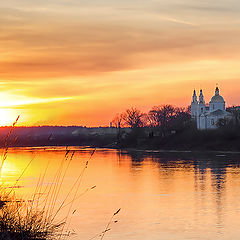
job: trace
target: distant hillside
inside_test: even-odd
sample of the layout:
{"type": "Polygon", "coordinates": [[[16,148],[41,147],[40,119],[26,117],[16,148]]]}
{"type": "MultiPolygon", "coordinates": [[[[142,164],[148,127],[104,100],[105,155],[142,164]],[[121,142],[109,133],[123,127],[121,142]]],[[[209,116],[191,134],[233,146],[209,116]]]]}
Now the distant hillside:
{"type": "MultiPolygon", "coordinates": [[[[43,126],[39,127],[16,127],[12,132],[6,142],[6,137],[10,131],[12,127],[0,127],[0,146],[3,147],[4,145],[15,146],[30,146],[63,145],[89,145],[106,146],[116,141],[116,136],[118,132],[118,129],[113,127],[106,127],[90,128],[78,126],[71,126],[67,127],[61,126],[43,126]]],[[[121,131],[129,132],[129,128],[126,128],[121,131]]]]}

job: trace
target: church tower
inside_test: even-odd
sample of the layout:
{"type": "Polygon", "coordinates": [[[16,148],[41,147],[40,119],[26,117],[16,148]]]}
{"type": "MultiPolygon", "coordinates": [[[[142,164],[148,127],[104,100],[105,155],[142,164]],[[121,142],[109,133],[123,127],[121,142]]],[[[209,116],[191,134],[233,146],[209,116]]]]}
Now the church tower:
{"type": "Polygon", "coordinates": [[[192,95],[191,110],[191,116],[192,118],[196,118],[198,114],[198,104],[197,97],[195,89],[194,88],[193,97],[192,95]]]}
{"type": "Polygon", "coordinates": [[[206,107],[204,98],[203,93],[201,88],[199,98],[199,112],[198,110],[199,114],[204,114],[206,110],[206,107]]]}
{"type": "Polygon", "coordinates": [[[206,127],[207,122],[206,124],[206,117],[205,115],[206,111],[206,107],[204,98],[203,93],[201,88],[199,98],[198,113],[199,119],[197,121],[197,125],[198,129],[206,129],[207,125],[206,127]]]}

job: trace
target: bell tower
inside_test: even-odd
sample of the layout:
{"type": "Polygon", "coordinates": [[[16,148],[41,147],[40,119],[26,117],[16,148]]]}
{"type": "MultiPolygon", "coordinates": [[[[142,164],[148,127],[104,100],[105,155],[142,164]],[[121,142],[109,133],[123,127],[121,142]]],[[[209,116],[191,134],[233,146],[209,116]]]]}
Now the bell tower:
{"type": "Polygon", "coordinates": [[[196,92],[194,88],[192,99],[191,106],[191,116],[192,118],[196,118],[198,114],[198,102],[196,92]]]}
{"type": "Polygon", "coordinates": [[[206,110],[206,107],[204,98],[202,89],[200,90],[199,101],[199,114],[204,114],[206,110]]]}

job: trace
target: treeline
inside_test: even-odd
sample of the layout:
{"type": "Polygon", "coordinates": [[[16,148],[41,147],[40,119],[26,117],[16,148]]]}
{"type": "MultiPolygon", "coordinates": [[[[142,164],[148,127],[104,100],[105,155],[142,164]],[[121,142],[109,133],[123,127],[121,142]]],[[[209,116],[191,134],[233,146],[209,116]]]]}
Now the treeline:
{"type": "Polygon", "coordinates": [[[219,120],[217,130],[209,130],[199,131],[196,127],[196,123],[191,119],[190,108],[180,108],[170,105],[154,106],[148,113],[144,113],[136,108],[131,108],[120,114],[116,115],[111,124],[118,129],[116,145],[121,148],[136,147],[154,149],[167,149],[190,150],[240,150],[240,107],[230,107],[226,109],[232,114],[232,118],[228,121],[224,120],[219,120]],[[124,132],[124,127],[128,127],[132,130],[128,133],[124,132]]]}
{"type": "Polygon", "coordinates": [[[132,129],[142,128],[145,127],[154,128],[159,131],[160,129],[164,136],[169,130],[175,129],[175,130],[183,128],[190,123],[191,117],[190,111],[190,107],[186,108],[182,108],[174,107],[171,105],[164,105],[162,106],[156,106],[151,109],[148,113],[143,113],[138,109],[133,107],[120,114],[116,115],[112,122],[112,125],[117,128],[128,127],[132,129]]]}
{"type": "Polygon", "coordinates": [[[163,105],[161,106],[155,106],[147,113],[143,113],[138,109],[133,107],[128,109],[124,112],[116,115],[112,121],[112,126],[118,128],[117,140],[116,141],[117,146],[121,148],[128,147],[155,147],[155,141],[158,142],[166,137],[177,133],[182,132],[189,128],[194,128],[194,124],[191,120],[190,107],[186,108],[181,108],[170,105],[163,105]],[[132,130],[127,133],[125,132],[125,128],[129,128],[132,130]]]}
{"type": "Polygon", "coordinates": [[[0,128],[0,147],[9,146],[68,146],[72,145],[79,146],[108,147],[119,148],[163,149],[180,150],[235,150],[240,151],[240,107],[237,106],[226,108],[232,114],[232,118],[228,120],[220,120],[218,123],[218,129],[201,131],[197,130],[196,124],[191,118],[190,107],[184,108],[180,108],[170,105],[154,106],[149,112],[145,113],[136,108],[130,108],[120,114],[117,114],[111,123],[112,127],[87,128],[75,126],[69,127],[48,126],[40,127],[15,127],[13,132],[10,127],[0,128]],[[6,138],[10,131],[11,135],[6,138]]]}
{"type": "Polygon", "coordinates": [[[181,108],[170,105],[163,105],[161,106],[155,106],[147,113],[142,112],[138,109],[133,107],[128,109],[124,112],[116,115],[112,122],[112,125],[117,128],[123,128],[128,127],[134,130],[141,128],[147,128],[152,130],[150,134],[157,134],[163,136],[167,136],[170,132],[182,130],[186,127],[192,124],[191,120],[190,107],[186,108],[181,108]]]}

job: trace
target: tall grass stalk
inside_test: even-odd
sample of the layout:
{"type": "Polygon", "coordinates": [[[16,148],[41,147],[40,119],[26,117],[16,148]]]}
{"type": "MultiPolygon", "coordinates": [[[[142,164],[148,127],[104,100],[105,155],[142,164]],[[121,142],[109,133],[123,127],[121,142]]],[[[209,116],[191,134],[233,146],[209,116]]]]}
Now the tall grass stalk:
{"type": "MultiPolygon", "coordinates": [[[[79,193],[83,178],[89,163],[95,153],[96,149],[93,150],[89,158],[85,163],[82,169],[62,201],[58,205],[57,203],[60,198],[60,195],[65,178],[76,151],[72,151],[66,148],[65,154],[61,161],[59,166],[54,175],[52,183],[43,188],[44,182],[48,169],[50,161],[49,160],[46,167],[39,177],[33,193],[30,200],[23,200],[16,197],[15,189],[29,167],[35,158],[32,158],[22,172],[13,185],[8,188],[0,185],[0,240],[51,240],[53,239],[64,240],[71,235],[69,229],[72,218],[77,209],[73,209],[74,203],[82,196],[91,190],[93,190],[96,186],[90,187],[79,193]],[[67,207],[65,217],[60,218],[60,212],[67,207]]],[[[4,148],[0,165],[0,179],[3,166],[7,158],[9,146],[9,138],[18,122],[19,116],[18,117],[12,126],[4,141],[4,148]]],[[[102,240],[106,232],[110,230],[109,226],[112,222],[113,218],[120,210],[120,209],[113,214],[104,231],[99,235],[102,240]]]]}
{"type": "Polygon", "coordinates": [[[9,191],[3,187],[0,190],[0,240],[37,240],[64,239],[70,235],[69,226],[73,211],[73,203],[81,196],[90,190],[94,189],[95,186],[88,188],[80,194],[79,194],[81,183],[89,162],[93,155],[95,150],[91,153],[90,157],[86,162],[82,170],[77,177],[66,196],[60,204],[57,204],[64,180],[70,165],[74,157],[75,151],[66,150],[66,152],[60,163],[59,167],[54,175],[52,183],[43,188],[44,179],[47,173],[49,161],[46,168],[40,175],[37,181],[34,192],[30,200],[25,200],[17,199],[15,192],[15,188],[26,171],[32,163],[33,159],[31,159],[9,191]],[[59,214],[66,207],[67,213],[61,220],[59,214]]]}
{"type": "Polygon", "coordinates": [[[100,233],[96,235],[89,239],[90,240],[92,240],[96,238],[100,238],[100,240],[103,240],[104,237],[107,232],[111,230],[110,226],[112,223],[116,223],[119,221],[115,220],[113,222],[113,218],[120,212],[121,208],[119,209],[115,212],[114,212],[109,221],[108,221],[106,226],[104,230],[100,233]]]}
{"type": "Polygon", "coordinates": [[[4,140],[3,145],[4,147],[3,148],[4,150],[2,154],[0,166],[0,176],[1,178],[2,168],[4,163],[7,157],[8,149],[9,149],[9,145],[8,140],[14,129],[20,117],[20,115],[18,115],[18,116],[10,129],[10,130],[6,136],[4,140]]]}

